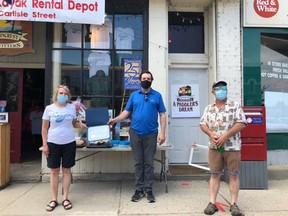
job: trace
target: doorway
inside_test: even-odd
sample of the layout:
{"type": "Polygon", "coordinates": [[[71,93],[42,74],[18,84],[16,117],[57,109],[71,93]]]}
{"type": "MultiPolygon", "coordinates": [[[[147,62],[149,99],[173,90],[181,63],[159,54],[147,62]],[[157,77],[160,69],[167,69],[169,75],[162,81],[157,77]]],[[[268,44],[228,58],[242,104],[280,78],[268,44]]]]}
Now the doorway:
{"type": "Polygon", "coordinates": [[[6,101],[5,112],[8,112],[8,120],[10,124],[10,159],[11,163],[20,163],[20,152],[21,130],[21,126],[22,104],[22,96],[23,70],[18,68],[16,69],[11,68],[7,69],[2,69],[1,67],[0,72],[0,100],[6,101]]]}
{"type": "MultiPolygon", "coordinates": [[[[188,164],[190,149],[192,144],[195,143],[206,145],[208,144],[208,139],[206,135],[202,132],[199,126],[200,119],[206,106],[208,102],[209,87],[207,87],[208,79],[208,73],[206,69],[183,69],[173,68],[169,70],[169,113],[168,118],[169,128],[169,141],[174,144],[174,149],[170,151],[169,156],[169,164],[188,164]],[[173,99],[175,92],[171,92],[171,88],[174,86],[180,87],[183,86],[192,86],[191,92],[192,90],[192,96],[190,92],[190,100],[193,95],[193,86],[199,89],[197,91],[199,95],[196,95],[199,113],[197,113],[195,117],[186,117],[185,115],[181,116],[174,117],[172,111],[172,107],[173,99]]],[[[195,151],[193,157],[193,162],[202,162],[206,163],[208,161],[207,156],[207,152],[199,151],[195,151]]],[[[179,94],[183,94],[180,91],[179,94]]]]}
{"type": "Polygon", "coordinates": [[[24,162],[37,160],[37,161],[41,159],[41,153],[38,148],[42,146],[41,126],[42,124],[42,117],[44,109],[44,99],[45,69],[23,69],[23,97],[22,118],[21,135],[22,133],[21,144],[21,162],[24,162]]]}

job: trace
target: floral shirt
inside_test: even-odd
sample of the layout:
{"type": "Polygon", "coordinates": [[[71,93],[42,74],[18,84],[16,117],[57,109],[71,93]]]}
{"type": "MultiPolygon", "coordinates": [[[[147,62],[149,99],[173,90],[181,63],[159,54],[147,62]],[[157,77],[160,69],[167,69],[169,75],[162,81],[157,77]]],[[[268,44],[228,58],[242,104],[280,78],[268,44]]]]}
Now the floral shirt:
{"type": "MultiPolygon", "coordinates": [[[[219,110],[215,103],[208,105],[205,109],[200,121],[200,125],[203,124],[207,125],[210,130],[216,132],[219,136],[221,135],[233,127],[237,123],[242,123],[247,124],[243,109],[239,103],[227,100],[225,104],[219,110]]],[[[239,132],[227,140],[224,146],[226,151],[237,151],[241,150],[241,143],[240,132],[239,132]]],[[[209,141],[209,148],[212,149],[217,148],[209,141]]]]}

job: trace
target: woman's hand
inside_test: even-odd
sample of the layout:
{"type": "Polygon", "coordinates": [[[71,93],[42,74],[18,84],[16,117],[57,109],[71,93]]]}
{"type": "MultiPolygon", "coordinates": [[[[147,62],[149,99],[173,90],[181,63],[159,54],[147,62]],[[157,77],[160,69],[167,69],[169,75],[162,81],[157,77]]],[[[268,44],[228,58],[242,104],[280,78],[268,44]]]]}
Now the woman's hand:
{"type": "Polygon", "coordinates": [[[79,128],[83,128],[87,129],[88,128],[86,124],[81,122],[78,122],[79,126],[79,128]]]}
{"type": "Polygon", "coordinates": [[[43,152],[46,157],[49,157],[50,154],[49,149],[47,144],[43,145],[43,152]]]}

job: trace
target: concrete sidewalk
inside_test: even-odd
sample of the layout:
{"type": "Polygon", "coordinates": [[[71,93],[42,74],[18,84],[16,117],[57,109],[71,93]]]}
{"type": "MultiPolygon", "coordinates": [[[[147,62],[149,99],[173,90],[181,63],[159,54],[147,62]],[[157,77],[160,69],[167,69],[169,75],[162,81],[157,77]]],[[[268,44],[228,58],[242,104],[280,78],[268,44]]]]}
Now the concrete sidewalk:
{"type": "MultiPolygon", "coordinates": [[[[47,212],[44,206],[50,202],[50,190],[49,183],[36,182],[34,183],[12,183],[0,191],[0,215],[3,216],[61,215],[105,216],[128,215],[174,215],[193,216],[204,215],[203,211],[209,200],[209,195],[208,182],[204,180],[173,180],[168,182],[169,192],[165,193],[165,186],[164,182],[155,181],[154,186],[154,193],[156,197],[156,203],[148,203],[145,197],[136,203],[130,201],[131,197],[134,192],[134,181],[78,182],[72,183],[69,198],[73,204],[73,208],[67,211],[60,205],[52,212],[47,212]]],[[[268,190],[240,190],[238,205],[244,212],[246,216],[288,216],[288,179],[284,180],[269,180],[268,186],[268,190]]],[[[221,182],[220,193],[217,200],[222,205],[223,209],[215,214],[223,216],[230,215],[227,200],[229,201],[229,191],[227,183],[221,182]]],[[[62,198],[60,194],[58,202],[62,202],[62,198]]],[[[59,195],[61,192],[61,184],[59,190],[59,195]]]]}

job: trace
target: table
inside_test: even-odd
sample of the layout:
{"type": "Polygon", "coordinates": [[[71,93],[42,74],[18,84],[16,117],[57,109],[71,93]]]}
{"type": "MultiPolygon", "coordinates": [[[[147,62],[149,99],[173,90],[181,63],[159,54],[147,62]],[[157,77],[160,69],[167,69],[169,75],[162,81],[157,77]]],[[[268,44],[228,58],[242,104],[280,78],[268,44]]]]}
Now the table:
{"type": "MultiPolygon", "coordinates": [[[[161,183],[164,178],[165,184],[166,193],[168,193],[168,185],[167,174],[168,170],[167,167],[168,163],[168,159],[166,155],[166,151],[169,150],[173,149],[175,147],[170,143],[164,143],[166,144],[158,145],[157,143],[157,151],[160,151],[161,153],[160,159],[158,158],[153,159],[161,164],[160,179],[160,181],[161,183]]],[[[91,152],[91,154],[89,154],[83,157],[77,158],[76,157],[76,162],[101,152],[105,152],[110,151],[119,152],[132,151],[132,149],[129,145],[127,146],[114,146],[111,148],[86,148],[88,147],[77,148],[77,151],[80,152],[91,152]]]]}

